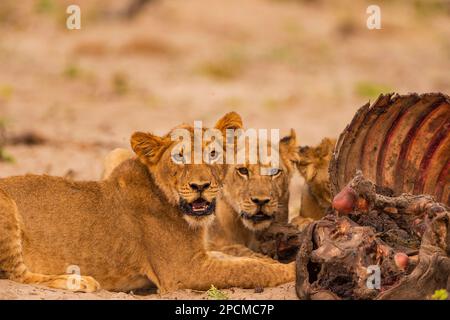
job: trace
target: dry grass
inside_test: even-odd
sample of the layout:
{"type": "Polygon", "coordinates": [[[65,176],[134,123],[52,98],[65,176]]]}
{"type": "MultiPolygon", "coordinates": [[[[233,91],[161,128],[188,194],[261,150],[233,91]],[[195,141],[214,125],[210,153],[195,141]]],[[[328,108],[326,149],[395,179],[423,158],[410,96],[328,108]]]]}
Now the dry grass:
{"type": "Polygon", "coordinates": [[[198,68],[199,73],[210,78],[211,79],[219,81],[226,81],[236,79],[240,77],[244,73],[247,66],[249,62],[244,52],[240,50],[231,50],[220,56],[205,62],[202,62],[198,68]]]}
{"type": "Polygon", "coordinates": [[[0,162],[12,163],[15,161],[14,157],[5,151],[4,145],[6,142],[6,126],[7,122],[4,118],[0,118],[0,162]]]}
{"type": "Polygon", "coordinates": [[[76,44],[71,53],[75,56],[85,55],[88,56],[92,56],[96,57],[103,56],[111,52],[111,48],[106,44],[102,42],[96,41],[87,41],[83,42],[80,42],[76,44]]]}
{"type": "Polygon", "coordinates": [[[179,51],[176,49],[166,41],[162,39],[137,37],[129,40],[119,48],[118,52],[122,54],[143,55],[154,55],[169,56],[173,56],[179,51]]]}
{"type": "Polygon", "coordinates": [[[127,94],[130,90],[129,76],[126,73],[119,71],[112,74],[111,81],[112,88],[114,93],[118,95],[123,95],[127,94]]]}
{"type": "Polygon", "coordinates": [[[14,91],[14,89],[11,85],[7,84],[0,84],[0,101],[6,102],[12,98],[14,91]]]}

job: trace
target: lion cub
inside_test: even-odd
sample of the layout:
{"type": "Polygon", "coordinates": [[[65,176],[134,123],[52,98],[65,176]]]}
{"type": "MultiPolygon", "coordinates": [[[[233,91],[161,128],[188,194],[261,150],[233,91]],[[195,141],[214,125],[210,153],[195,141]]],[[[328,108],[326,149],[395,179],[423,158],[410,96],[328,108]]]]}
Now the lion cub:
{"type": "MultiPolygon", "coordinates": [[[[208,229],[207,233],[208,249],[225,253],[236,256],[250,256],[263,257],[256,253],[260,251],[257,234],[267,229],[274,221],[281,222],[288,222],[289,184],[298,159],[298,148],[296,144],[295,130],[291,130],[290,135],[281,139],[279,144],[280,160],[280,169],[264,172],[265,166],[260,163],[256,164],[229,165],[223,182],[223,188],[217,199],[216,210],[216,218],[208,229]]],[[[134,156],[129,150],[119,148],[114,150],[105,158],[104,165],[103,179],[107,178],[115,168],[124,161],[134,156]]]]}
{"type": "Polygon", "coordinates": [[[256,164],[231,165],[223,181],[224,186],[217,203],[217,218],[208,230],[209,248],[239,256],[257,256],[253,253],[260,250],[257,234],[267,229],[275,221],[288,223],[289,186],[298,158],[295,130],[291,130],[290,135],[281,139],[279,144],[280,168],[270,171],[264,170],[265,166],[260,163],[256,164]]]}
{"type": "Polygon", "coordinates": [[[329,184],[329,178],[328,169],[336,141],[336,139],[324,138],[319,145],[311,147],[309,146],[299,147],[299,161],[297,167],[305,182],[302,188],[301,208],[299,215],[291,221],[301,227],[312,221],[322,218],[331,204],[331,194],[329,184]]]}
{"type": "MultiPolygon", "coordinates": [[[[273,286],[295,280],[294,264],[285,265],[256,258],[239,258],[222,255],[218,258],[205,249],[205,226],[213,220],[217,198],[224,172],[223,165],[205,164],[178,164],[173,161],[171,152],[173,144],[170,133],[161,137],[148,133],[136,132],[131,138],[131,145],[138,158],[126,160],[113,171],[108,179],[98,182],[75,182],[55,177],[30,175],[0,179],[0,273],[6,274],[9,279],[24,283],[44,285],[55,288],[89,292],[97,290],[100,286],[107,290],[126,291],[156,285],[160,292],[172,291],[180,288],[207,290],[212,284],[219,288],[234,286],[248,288],[259,286],[273,286]],[[78,267],[82,275],[78,280],[78,285],[73,285],[73,276],[65,273],[72,264],[78,267]]],[[[230,113],[218,121],[216,128],[224,133],[226,129],[235,129],[243,126],[238,114],[230,113]]],[[[194,128],[185,126],[191,133],[194,128]]]]}

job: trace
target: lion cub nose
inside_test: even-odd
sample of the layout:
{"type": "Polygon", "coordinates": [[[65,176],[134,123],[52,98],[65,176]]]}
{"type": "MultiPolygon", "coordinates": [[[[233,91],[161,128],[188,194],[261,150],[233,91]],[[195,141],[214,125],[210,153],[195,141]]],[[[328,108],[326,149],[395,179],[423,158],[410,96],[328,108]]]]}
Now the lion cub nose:
{"type": "Polygon", "coordinates": [[[257,205],[262,207],[263,206],[269,202],[270,200],[270,198],[266,197],[253,197],[252,196],[251,201],[257,205]]]}
{"type": "Polygon", "coordinates": [[[205,182],[201,183],[191,183],[189,184],[192,189],[196,191],[201,192],[205,190],[210,187],[211,183],[209,182],[205,182]]]}

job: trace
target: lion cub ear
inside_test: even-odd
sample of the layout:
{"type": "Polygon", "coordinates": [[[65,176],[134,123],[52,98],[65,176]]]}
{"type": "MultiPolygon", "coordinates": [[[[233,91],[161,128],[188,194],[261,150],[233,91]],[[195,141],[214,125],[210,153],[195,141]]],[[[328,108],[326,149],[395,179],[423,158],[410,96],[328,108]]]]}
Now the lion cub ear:
{"type": "Polygon", "coordinates": [[[162,138],[151,133],[135,132],[131,138],[131,146],[133,150],[142,162],[146,164],[153,164],[157,163],[165,149],[166,141],[162,138]]]}
{"type": "Polygon", "coordinates": [[[223,132],[227,129],[234,129],[234,130],[243,128],[243,122],[241,116],[235,112],[232,112],[225,114],[222,118],[218,120],[215,126],[215,128],[223,132]]]}
{"type": "Polygon", "coordinates": [[[329,138],[324,138],[318,145],[314,146],[303,146],[298,149],[299,161],[297,166],[301,174],[307,181],[311,181],[319,171],[323,168],[327,169],[333,153],[336,140],[329,138]]]}
{"type": "Polygon", "coordinates": [[[296,140],[296,134],[294,129],[291,129],[290,134],[290,135],[283,137],[280,141],[279,148],[280,146],[280,154],[283,159],[285,159],[288,165],[290,170],[292,170],[293,166],[298,163],[299,159],[298,148],[296,140]]]}
{"type": "Polygon", "coordinates": [[[332,154],[336,143],[336,139],[327,138],[323,138],[319,145],[315,146],[303,146],[298,149],[299,157],[299,165],[304,166],[313,163],[318,163],[323,160],[328,161],[332,154]]]}

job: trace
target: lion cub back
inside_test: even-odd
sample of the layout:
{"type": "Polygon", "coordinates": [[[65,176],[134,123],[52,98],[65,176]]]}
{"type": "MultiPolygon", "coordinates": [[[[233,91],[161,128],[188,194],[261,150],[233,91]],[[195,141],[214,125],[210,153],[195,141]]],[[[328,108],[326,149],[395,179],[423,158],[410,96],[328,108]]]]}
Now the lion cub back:
{"type": "Polygon", "coordinates": [[[101,176],[102,180],[106,179],[111,176],[111,173],[121,164],[125,161],[134,157],[134,154],[130,151],[126,149],[122,148],[117,148],[112,151],[104,158],[103,165],[103,172],[101,176]]]}

